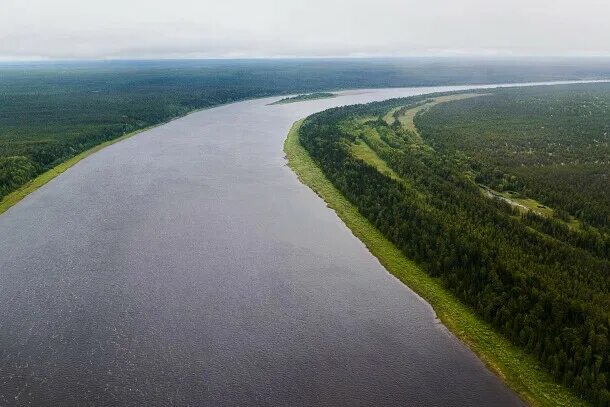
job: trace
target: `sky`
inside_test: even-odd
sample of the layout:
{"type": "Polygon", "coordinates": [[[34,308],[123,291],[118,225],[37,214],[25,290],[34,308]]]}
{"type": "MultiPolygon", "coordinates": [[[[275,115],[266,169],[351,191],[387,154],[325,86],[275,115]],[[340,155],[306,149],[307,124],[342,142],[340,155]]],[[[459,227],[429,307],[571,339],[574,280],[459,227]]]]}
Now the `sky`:
{"type": "Polygon", "coordinates": [[[604,0],[365,0],[81,0],[0,0],[0,60],[52,59],[227,58],[275,57],[445,56],[610,56],[610,0],[604,0]]]}

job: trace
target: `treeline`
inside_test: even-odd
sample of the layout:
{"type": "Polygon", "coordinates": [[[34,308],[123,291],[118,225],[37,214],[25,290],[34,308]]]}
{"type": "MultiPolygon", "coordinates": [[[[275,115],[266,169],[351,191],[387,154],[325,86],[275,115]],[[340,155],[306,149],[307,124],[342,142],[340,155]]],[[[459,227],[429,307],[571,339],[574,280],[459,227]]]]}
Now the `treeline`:
{"type": "Polygon", "coordinates": [[[538,358],[556,379],[598,406],[610,406],[608,379],[610,372],[609,356],[610,264],[608,257],[608,242],[604,236],[595,233],[578,235],[573,231],[527,214],[522,217],[515,208],[502,201],[486,198],[464,170],[463,155],[435,150],[413,138],[413,134],[395,123],[390,126],[382,120],[363,122],[358,117],[381,116],[393,108],[420,103],[422,98],[405,99],[333,109],[308,117],[300,129],[301,143],[331,181],[359,210],[372,223],[408,257],[418,262],[430,274],[441,279],[447,288],[514,343],[538,358]],[[397,180],[380,173],[377,169],[352,155],[350,146],[356,142],[366,142],[402,179],[397,180]]]}

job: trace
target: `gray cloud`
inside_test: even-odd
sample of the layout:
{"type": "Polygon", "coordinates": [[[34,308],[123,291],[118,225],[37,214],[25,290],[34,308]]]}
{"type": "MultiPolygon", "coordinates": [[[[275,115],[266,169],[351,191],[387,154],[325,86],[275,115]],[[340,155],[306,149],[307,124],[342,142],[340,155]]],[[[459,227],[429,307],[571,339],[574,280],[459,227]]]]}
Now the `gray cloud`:
{"type": "Polygon", "coordinates": [[[610,25],[606,22],[610,13],[610,2],[597,0],[570,1],[560,0],[516,0],[504,2],[485,0],[416,0],[310,0],[306,1],[274,0],[198,0],[147,1],[139,0],[2,0],[0,16],[0,59],[40,58],[142,58],[177,57],[335,56],[484,55],[610,55],[610,25]]]}

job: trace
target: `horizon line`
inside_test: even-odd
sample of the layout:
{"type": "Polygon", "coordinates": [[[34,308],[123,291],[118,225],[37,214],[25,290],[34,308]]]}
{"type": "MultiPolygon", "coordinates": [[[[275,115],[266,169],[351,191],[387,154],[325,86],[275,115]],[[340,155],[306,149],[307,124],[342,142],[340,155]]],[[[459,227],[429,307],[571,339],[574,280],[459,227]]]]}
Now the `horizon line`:
{"type": "Polygon", "coordinates": [[[439,54],[437,55],[363,55],[301,56],[297,55],[277,56],[209,56],[155,57],[149,56],[139,57],[135,56],[125,57],[58,58],[50,57],[10,57],[0,56],[0,64],[9,63],[32,63],[91,62],[135,62],[158,61],[240,61],[273,60],[394,60],[417,59],[458,59],[499,60],[538,59],[544,60],[559,59],[610,59],[610,54],[581,55],[569,54],[545,55],[521,54],[501,55],[479,54],[439,54]]]}

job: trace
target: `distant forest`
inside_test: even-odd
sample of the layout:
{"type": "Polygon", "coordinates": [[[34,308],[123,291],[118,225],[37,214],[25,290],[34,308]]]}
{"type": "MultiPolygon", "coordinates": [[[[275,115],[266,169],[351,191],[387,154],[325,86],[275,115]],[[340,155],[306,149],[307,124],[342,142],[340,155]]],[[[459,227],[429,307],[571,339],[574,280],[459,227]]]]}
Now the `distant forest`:
{"type": "Polygon", "coordinates": [[[610,83],[485,90],[483,95],[451,95],[442,100],[438,94],[330,109],[306,118],[300,129],[300,141],[331,182],[354,204],[358,210],[407,256],[419,264],[499,332],[537,358],[557,380],[597,406],[610,406],[610,198],[610,83]]]}
{"type": "Polygon", "coordinates": [[[286,60],[132,61],[0,64],[0,199],[21,186],[42,172],[91,147],[129,132],[162,122],[193,110],[249,98],[350,88],[413,86],[610,78],[610,64],[601,60],[475,60],[421,59],[353,59],[330,60],[320,59],[286,60]]]}

